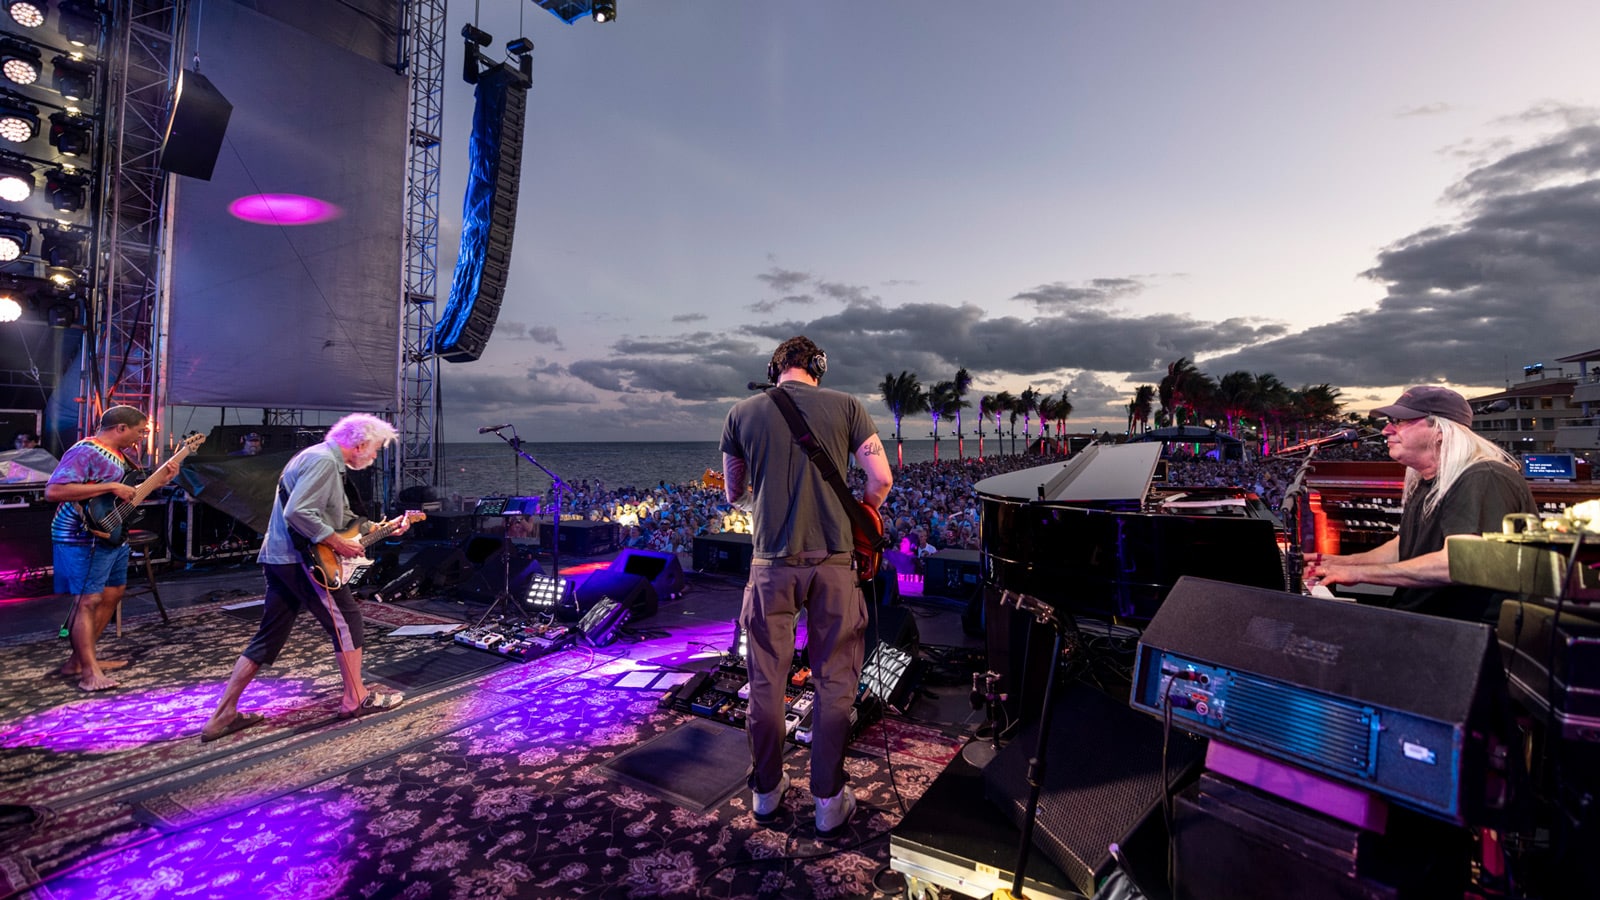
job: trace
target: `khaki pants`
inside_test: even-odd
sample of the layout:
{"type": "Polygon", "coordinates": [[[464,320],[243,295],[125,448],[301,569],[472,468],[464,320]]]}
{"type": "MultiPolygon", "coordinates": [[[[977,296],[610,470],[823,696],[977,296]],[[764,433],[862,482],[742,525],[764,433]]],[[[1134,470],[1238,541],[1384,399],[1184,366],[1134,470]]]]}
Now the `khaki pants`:
{"type": "Polygon", "coordinates": [[[741,622],[747,633],[750,691],[747,730],[753,766],[749,784],[755,791],[772,791],[781,780],[784,743],[785,691],[793,661],[797,616],[803,608],[806,612],[809,659],[816,698],[812,716],[811,785],[814,797],[833,797],[847,784],[842,761],[848,738],[849,716],[859,685],[863,663],[867,614],[865,601],[846,554],[813,564],[785,565],[753,565],[744,595],[741,622]]]}

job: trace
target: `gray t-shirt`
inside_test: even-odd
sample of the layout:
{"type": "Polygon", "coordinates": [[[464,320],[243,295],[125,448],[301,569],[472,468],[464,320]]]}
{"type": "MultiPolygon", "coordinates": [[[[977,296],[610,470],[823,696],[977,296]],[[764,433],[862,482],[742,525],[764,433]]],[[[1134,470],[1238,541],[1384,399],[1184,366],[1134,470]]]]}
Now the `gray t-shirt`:
{"type": "MultiPolygon", "coordinates": [[[[838,498],[799,444],[774,400],[763,393],[742,400],[728,412],[720,451],[746,461],[749,481],[755,492],[753,553],[757,558],[779,558],[808,554],[849,552],[853,547],[850,519],[838,498]]],[[[862,403],[854,396],[797,381],[784,381],[777,389],[788,391],[811,431],[843,475],[854,452],[878,431],[862,403]]]]}

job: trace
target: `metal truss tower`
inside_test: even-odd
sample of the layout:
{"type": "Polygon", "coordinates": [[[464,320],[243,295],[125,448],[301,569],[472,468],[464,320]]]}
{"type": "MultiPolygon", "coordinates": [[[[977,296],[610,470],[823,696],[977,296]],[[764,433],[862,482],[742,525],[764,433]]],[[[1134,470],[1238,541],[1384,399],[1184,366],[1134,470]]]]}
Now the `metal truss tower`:
{"type": "Polygon", "coordinates": [[[79,419],[80,433],[92,434],[100,412],[108,405],[129,404],[145,410],[159,426],[165,394],[161,386],[164,308],[163,259],[169,235],[168,177],[158,165],[166,111],[179,68],[188,0],[120,0],[112,5],[112,36],[106,97],[106,159],[99,243],[105,254],[93,296],[94,322],[86,332],[83,368],[85,387],[79,419]]]}
{"type": "Polygon", "coordinates": [[[399,354],[399,452],[396,456],[396,484],[399,489],[431,487],[437,484],[439,408],[438,358],[428,349],[436,318],[439,204],[443,102],[446,0],[410,0],[406,13],[407,73],[412,82],[408,138],[404,289],[399,354]]]}

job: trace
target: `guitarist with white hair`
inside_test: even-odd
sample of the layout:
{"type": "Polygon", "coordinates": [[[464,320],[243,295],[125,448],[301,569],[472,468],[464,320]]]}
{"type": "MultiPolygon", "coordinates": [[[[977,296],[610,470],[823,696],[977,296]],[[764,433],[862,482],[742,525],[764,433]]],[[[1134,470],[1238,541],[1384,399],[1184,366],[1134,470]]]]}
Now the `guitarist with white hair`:
{"type": "MultiPolygon", "coordinates": [[[[319,549],[341,558],[359,558],[364,552],[362,523],[349,509],[345,491],[345,472],[370,467],[383,447],[397,438],[397,431],[381,418],[359,413],[343,417],[330,428],[325,440],[298,453],[283,469],[258,561],[264,569],[266,588],[261,625],[237,661],[218,704],[200,735],[205,743],[264,722],[264,715],[238,712],[239,696],[261,668],[275,661],[287,641],[300,610],[308,610],[330,636],[343,683],[340,717],[346,718],[395,707],[403,703],[404,695],[367,689],[362,680],[363,623],[358,604],[348,586],[329,580],[311,568],[319,549]]],[[[404,533],[409,521],[404,517],[382,526],[388,534],[404,533]]]]}
{"type": "MultiPolygon", "coordinates": [[[[75,605],[68,622],[72,653],[59,672],[78,677],[78,686],[86,692],[114,688],[118,683],[104,672],[127,665],[125,660],[97,660],[94,645],[116,611],[125,591],[130,552],[122,529],[98,537],[92,523],[86,519],[84,504],[106,497],[119,501],[133,501],[137,489],[123,481],[136,467],[137,448],[150,435],[149,417],[134,407],[119,404],[103,411],[96,434],[69,447],[49,479],[43,497],[60,505],[51,523],[55,591],[75,595],[75,605]]],[[[178,472],[177,458],[161,466],[140,488],[152,489],[167,484],[178,472]]]]}

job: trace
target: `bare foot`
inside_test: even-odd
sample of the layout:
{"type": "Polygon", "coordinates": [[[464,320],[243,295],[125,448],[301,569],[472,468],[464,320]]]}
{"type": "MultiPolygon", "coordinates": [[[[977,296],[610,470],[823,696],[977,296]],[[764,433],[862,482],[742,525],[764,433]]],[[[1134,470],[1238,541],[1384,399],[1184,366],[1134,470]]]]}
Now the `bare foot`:
{"type": "MultiPolygon", "coordinates": [[[[99,668],[103,671],[119,669],[127,666],[130,662],[126,660],[103,659],[98,661],[99,668]]],[[[59,674],[68,675],[78,675],[81,671],[81,666],[75,661],[70,659],[58,670],[59,674]]]]}
{"type": "Polygon", "coordinates": [[[102,674],[91,674],[79,679],[78,686],[82,691],[91,692],[105,690],[118,686],[118,682],[102,674]]]}

